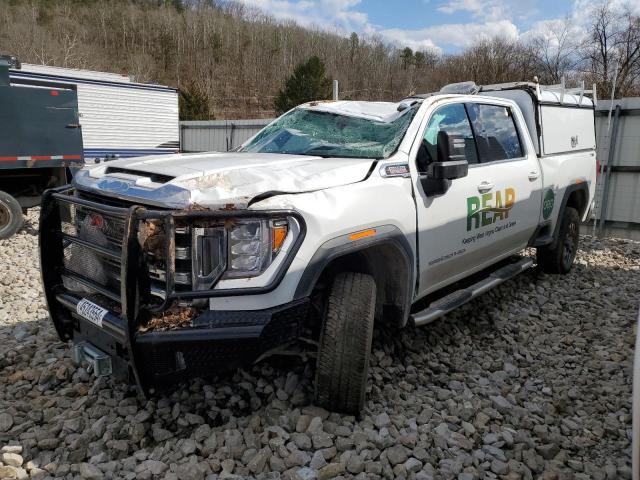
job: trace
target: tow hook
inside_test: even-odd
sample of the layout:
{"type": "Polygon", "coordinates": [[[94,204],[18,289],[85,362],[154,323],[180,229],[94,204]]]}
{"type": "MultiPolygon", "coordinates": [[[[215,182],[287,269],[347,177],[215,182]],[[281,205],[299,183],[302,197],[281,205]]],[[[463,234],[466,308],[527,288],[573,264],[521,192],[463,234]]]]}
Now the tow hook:
{"type": "Polygon", "coordinates": [[[111,357],[88,342],[81,342],[73,346],[73,358],[75,363],[79,365],[85,362],[89,364],[88,373],[93,372],[98,377],[108,376],[112,374],[112,364],[111,357]]]}

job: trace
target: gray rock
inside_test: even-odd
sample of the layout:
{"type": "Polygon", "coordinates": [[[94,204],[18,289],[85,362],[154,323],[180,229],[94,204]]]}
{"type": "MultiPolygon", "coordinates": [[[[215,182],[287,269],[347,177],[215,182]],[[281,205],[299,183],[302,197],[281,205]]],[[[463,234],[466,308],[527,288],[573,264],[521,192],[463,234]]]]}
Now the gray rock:
{"type": "Polygon", "coordinates": [[[201,443],[203,442],[211,436],[211,429],[208,424],[203,424],[198,427],[194,432],[194,438],[196,442],[201,443]]]}
{"type": "Polygon", "coordinates": [[[386,455],[389,462],[394,466],[398,464],[403,463],[408,459],[407,451],[405,447],[401,445],[396,445],[392,447],[385,450],[386,455]]]}
{"type": "Polygon", "coordinates": [[[365,465],[364,461],[358,454],[354,454],[349,457],[349,459],[346,464],[346,470],[351,473],[356,475],[364,471],[365,465]]]}
{"type": "Polygon", "coordinates": [[[490,398],[492,402],[493,407],[499,412],[503,414],[506,414],[512,411],[513,406],[507,399],[502,396],[492,396],[490,398]]]}
{"type": "Polygon", "coordinates": [[[178,480],[204,480],[205,474],[199,465],[191,463],[187,463],[178,465],[175,472],[178,480]]]}
{"type": "Polygon", "coordinates": [[[547,444],[536,447],[537,452],[546,460],[551,460],[559,453],[560,449],[557,445],[553,444],[547,444]]]}
{"type": "Polygon", "coordinates": [[[290,468],[298,466],[303,466],[307,464],[311,459],[310,455],[303,451],[295,450],[289,454],[285,459],[285,464],[287,468],[290,468]]]}
{"type": "Polygon", "coordinates": [[[421,461],[420,461],[415,458],[411,457],[404,464],[405,467],[408,473],[416,473],[421,470],[423,465],[421,461]]]}
{"type": "Polygon", "coordinates": [[[157,429],[153,429],[153,437],[156,442],[162,442],[169,439],[169,438],[173,437],[173,434],[169,431],[165,429],[159,428],[155,428],[157,429]]]}
{"type": "Polygon", "coordinates": [[[271,470],[277,472],[281,472],[285,471],[287,467],[286,466],[283,460],[279,457],[275,455],[274,455],[270,457],[269,462],[269,466],[271,470]]]}
{"type": "Polygon", "coordinates": [[[319,470],[327,465],[326,459],[321,451],[316,451],[313,455],[310,462],[310,467],[316,470],[319,470]]]}
{"type": "Polygon", "coordinates": [[[304,450],[310,450],[312,447],[312,441],[307,434],[303,433],[293,433],[291,438],[298,448],[304,450]]]}
{"type": "Polygon", "coordinates": [[[197,447],[196,448],[196,443],[194,440],[190,439],[184,439],[180,445],[180,450],[184,456],[187,456],[195,452],[197,447]]]}
{"type": "Polygon", "coordinates": [[[333,446],[333,441],[330,434],[323,432],[320,432],[313,434],[312,438],[313,448],[318,449],[327,448],[333,446]]]}
{"type": "Polygon", "coordinates": [[[499,475],[505,475],[508,473],[509,469],[508,464],[504,462],[497,459],[494,459],[491,463],[491,471],[499,475]]]}
{"type": "Polygon", "coordinates": [[[309,426],[312,419],[313,418],[307,415],[300,415],[297,420],[295,430],[300,433],[306,432],[309,426]]]}
{"type": "Polygon", "coordinates": [[[253,474],[257,474],[263,471],[270,456],[270,451],[267,449],[262,449],[254,455],[247,465],[247,467],[253,474]]]}
{"type": "Polygon", "coordinates": [[[4,413],[0,413],[0,432],[6,432],[10,430],[13,425],[14,421],[13,417],[9,413],[3,412],[4,413]]]}
{"type": "Polygon", "coordinates": [[[307,433],[312,434],[322,432],[323,428],[322,418],[318,417],[313,417],[310,421],[308,426],[306,430],[307,433]]]}
{"type": "Polygon", "coordinates": [[[318,472],[315,470],[311,468],[307,467],[304,467],[298,470],[297,469],[296,475],[302,480],[317,480],[318,478],[318,472]]]}
{"type": "Polygon", "coordinates": [[[95,466],[88,463],[80,463],[78,467],[79,473],[83,479],[88,480],[103,480],[104,476],[103,472],[95,466]]]}
{"type": "Polygon", "coordinates": [[[163,462],[155,460],[148,459],[140,463],[135,469],[136,473],[140,473],[147,472],[151,473],[153,475],[160,475],[168,469],[168,465],[163,462]]]}
{"type": "Polygon", "coordinates": [[[318,417],[324,420],[328,418],[330,414],[328,411],[323,408],[311,405],[302,408],[302,414],[307,415],[311,417],[318,417]]]}
{"type": "Polygon", "coordinates": [[[389,416],[386,412],[383,412],[375,417],[374,424],[379,428],[386,427],[390,425],[391,423],[389,416]]]}
{"type": "Polygon", "coordinates": [[[333,479],[345,471],[345,467],[344,464],[338,463],[331,463],[321,469],[318,473],[318,480],[326,480],[333,479]]]}

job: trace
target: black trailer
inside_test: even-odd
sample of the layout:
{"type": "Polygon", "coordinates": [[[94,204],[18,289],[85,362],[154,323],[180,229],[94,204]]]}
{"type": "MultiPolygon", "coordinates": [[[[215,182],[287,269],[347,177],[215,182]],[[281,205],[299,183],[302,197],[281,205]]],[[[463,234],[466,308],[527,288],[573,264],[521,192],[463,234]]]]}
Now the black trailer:
{"type": "Polygon", "coordinates": [[[40,205],[41,195],[46,189],[68,183],[70,169],[83,166],[83,146],[78,114],[77,93],[75,85],[44,83],[28,80],[9,80],[9,68],[20,67],[16,57],[0,56],[0,239],[10,237],[22,226],[25,209],[40,205]]]}

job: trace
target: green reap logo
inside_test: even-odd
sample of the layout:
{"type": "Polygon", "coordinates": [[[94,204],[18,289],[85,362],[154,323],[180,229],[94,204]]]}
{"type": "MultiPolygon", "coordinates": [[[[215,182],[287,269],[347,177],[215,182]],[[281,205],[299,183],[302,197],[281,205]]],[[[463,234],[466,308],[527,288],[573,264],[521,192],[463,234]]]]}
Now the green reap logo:
{"type": "Polygon", "coordinates": [[[497,191],[494,193],[487,193],[480,196],[472,196],[467,198],[467,231],[490,225],[499,220],[503,220],[508,218],[509,213],[515,202],[515,190],[512,188],[507,188],[503,191],[497,191]]]}
{"type": "Polygon", "coordinates": [[[546,220],[549,218],[553,210],[555,198],[555,195],[552,189],[547,189],[544,196],[543,203],[542,214],[543,212],[543,219],[546,220]]]}

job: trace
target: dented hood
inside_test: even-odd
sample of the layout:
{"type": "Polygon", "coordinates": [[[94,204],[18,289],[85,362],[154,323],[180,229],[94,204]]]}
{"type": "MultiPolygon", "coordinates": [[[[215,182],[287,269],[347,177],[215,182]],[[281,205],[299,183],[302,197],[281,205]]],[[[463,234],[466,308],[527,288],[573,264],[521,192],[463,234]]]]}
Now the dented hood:
{"type": "Polygon", "coordinates": [[[74,182],[77,188],[153,205],[183,208],[196,204],[205,207],[214,208],[231,204],[237,207],[247,206],[256,196],[268,196],[281,193],[301,193],[354,183],[364,180],[371,169],[374,159],[332,158],[298,155],[243,153],[203,153],[154,156],[117,160],[85,168],[76,175],[74,182]]]}

